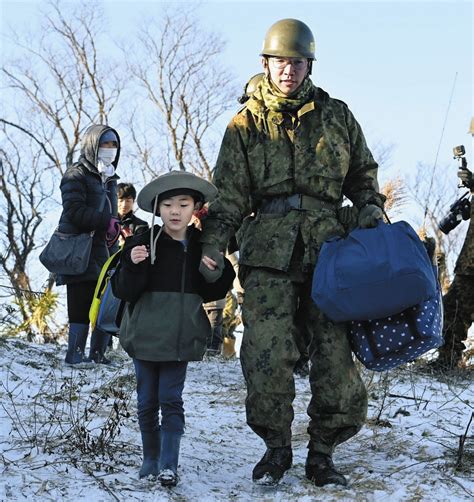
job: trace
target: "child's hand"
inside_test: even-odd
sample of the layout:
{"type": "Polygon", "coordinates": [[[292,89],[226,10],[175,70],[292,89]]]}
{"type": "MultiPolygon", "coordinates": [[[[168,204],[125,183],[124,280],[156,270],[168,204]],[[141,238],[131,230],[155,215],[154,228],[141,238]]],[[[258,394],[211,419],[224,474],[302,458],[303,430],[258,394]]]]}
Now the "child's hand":
{"type": "Polygon", "coordinates": [[[131,253],[131,259],[134,264],[137,264],[145,260],[149,255],[147,248],[144,244],[140,246],[136,246],[132,248],[131,253]]]}
{"type": "Polygon", "coordinates": [[[210,270],[215,270],[217,267],[217,262],[215,261],[211,258],[205,255],[202,258],[202,263],[210,270]]]}
{"type": "Polygon", "coordinates": [[[213,283],[219,279],[222,275],[225,266],[223,253],[221,252],[215,247],[205,244],[204,243],[203,248],[201,262],[199,267],[199,271],[203,276],[208,283],[213,283]]]}

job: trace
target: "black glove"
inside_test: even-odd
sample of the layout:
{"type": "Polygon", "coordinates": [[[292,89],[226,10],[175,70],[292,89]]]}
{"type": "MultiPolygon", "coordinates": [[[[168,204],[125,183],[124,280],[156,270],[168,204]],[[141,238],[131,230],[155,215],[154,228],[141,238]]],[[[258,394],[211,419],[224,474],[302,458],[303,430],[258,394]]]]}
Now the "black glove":
{"type": "Polygon", "coordinates": [[[368,204],[360,210],[358,220],[358,224],[360,228],[372,228],[376,227],[379,221],[383,216],[383,212],[381,208],[373,204],[368,204]]]}
{"type": "Polygon", "coordinates": [[[211,245],[207,244],[202,244],[202,257],[206,256],[214,260],[217,264],[216,270],[210,270],[201,260],[199,268],[199,271],[203,276],[208,283],[213,283],[217,281],[222,275],[224,268],[224,257],[222,253],[215,247],[211,245]]]}
{"type": "Polygon", "coordinates": [[[470,189],[474,189],[474,185],[473,174],[469,169],[465,168],[466,169],[459,169],[457,174],[462,184],[466,187],[470,189]]]}

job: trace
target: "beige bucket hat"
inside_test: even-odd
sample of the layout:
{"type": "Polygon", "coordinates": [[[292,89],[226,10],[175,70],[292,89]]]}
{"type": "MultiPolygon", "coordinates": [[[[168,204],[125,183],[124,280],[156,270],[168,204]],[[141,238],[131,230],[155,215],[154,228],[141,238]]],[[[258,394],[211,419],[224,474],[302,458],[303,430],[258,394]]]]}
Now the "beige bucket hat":
{"type": "Polygon", "coordinates": [[[198,176],[189,172],[181,171],[171,171],[156,178],[143,187],[139,193],[137,199],[137,203],[140,208],[147,212],[154,213],[155,199],[165,192],[179,189],[192,190],[200,193],[203,197],[203,203],[213,200],[217,194],[217,189],[213,184],[198,176]]]}

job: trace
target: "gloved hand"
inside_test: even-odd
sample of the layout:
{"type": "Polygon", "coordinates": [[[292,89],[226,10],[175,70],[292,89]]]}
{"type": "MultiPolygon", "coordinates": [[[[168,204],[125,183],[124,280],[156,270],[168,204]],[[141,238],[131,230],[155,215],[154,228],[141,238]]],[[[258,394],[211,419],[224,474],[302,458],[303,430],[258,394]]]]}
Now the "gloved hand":
{"type": "Polygon", "coordinates": [[[106,237],[106,242],[108,247],[112,247],[118,239],[120,235],[121,229],[120,220],[116,217],[112,216],[109,222],[108,228],[107,229],[105,239],[106,237]]]}
{"type": "Polygon", "coordinates": [[[203,276],[208,283],[213,283],[217,281],[222,275],[224,268],[224,257],[222,253],[215,247],[211,245],[207,244],[203,244],[202,249],[202,257],[206,256],[210,258],[216,262],[217,266],[214,270],[209,269],[207,265],[201,260],[199,268],[199,271],[203,276]]]}
{"type": "Polygon", "coordinates": [[[473,190],[474,186],[473,174],[469,169],[465,168],[467,169],[459,169],[457,174],[462,184],[466,187],[473,190]]]}
{"type": "Polygon", "coordinates": [[[360,228],[372,228],[376,227],[379,221],[383,218],[383,213],[381,208],[373,204],[368,204],[360,210],[358,220],[358,224],[360,228]]]}
{"type": "Polygon", "coordinates": [[[344,206],[339,208],[337,212],[338,219],[340,223],[344,226],[344,229],[348,232],[352,231],[357,226],[358,222],[358,209],[354,206],[344,206]]]}

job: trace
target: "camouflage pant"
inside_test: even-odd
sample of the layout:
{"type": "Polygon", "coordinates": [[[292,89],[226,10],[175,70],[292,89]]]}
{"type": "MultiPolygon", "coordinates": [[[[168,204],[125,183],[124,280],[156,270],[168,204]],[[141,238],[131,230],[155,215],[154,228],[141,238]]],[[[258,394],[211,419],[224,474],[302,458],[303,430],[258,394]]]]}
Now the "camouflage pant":
{"type": "Polygon", "coordinates": [[[303,322],[312,339],[309,349],[311,364],[310,381],[312,397],[308,407],[310,444],[313,450],[331,454],[335,446],[357,433],[364,423],[367,411],[367,396],[365,388],[353,362],[345,324],[334,324],[318,310],[310,298],[311,274],[287,273],[267,269],[253,268],[247,270],[244,284],[245,294],[243,309],[244,333],[240,356],[247,387],[246,409],[248,425],[263,439],[268,447],[291,445],[291,426],[294,415],[292,405],[295,395],[293,368],[300,354],[295,341],[295,334],[303,322]],[[299,318],[295,323],[296,312],[299,318]]]}
{"type": "Polygon", "coordinates": [[[444,313],[444,344],[440,349],[440,357],[458,362],[461,358],[462,353],[465,348],[463,341],[467,339],[467,333],[474,320],[474,276],[466,275],[456,274],[452,283],[443,299],[444,313]]]}

